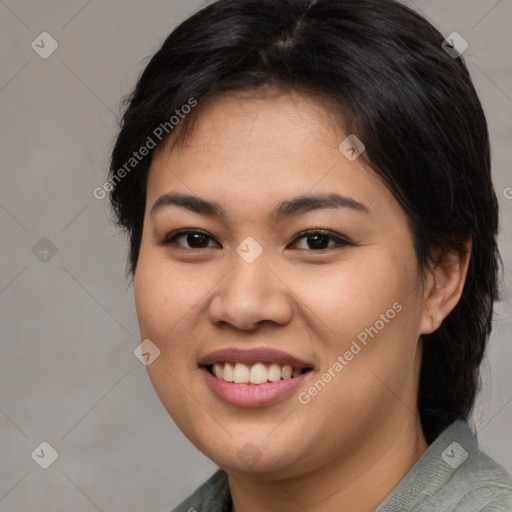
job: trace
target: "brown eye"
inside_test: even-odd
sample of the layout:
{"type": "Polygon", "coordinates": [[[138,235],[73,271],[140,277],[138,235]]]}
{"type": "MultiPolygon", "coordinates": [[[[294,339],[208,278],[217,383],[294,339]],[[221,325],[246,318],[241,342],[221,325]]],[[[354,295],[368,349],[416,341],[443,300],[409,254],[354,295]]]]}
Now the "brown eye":
{"type": "Polygon", "coordinates": [[[190,249],[202,249],[213,246],[208,244],[213,241],[214,241],[212,237],[201,231],[195,230],[179,230],[168,235],[161,241],[159,243],[164,246],[175,245],[190,249]],[[185,240],[185,242],[178,242],[178,240],[185,240]]]}
{"type": "Polygon", "coordinates": [[[335,236],[329,232],[322,230],[310,230],[300,234],[292,243],[296,246],[298,241],[304,239],[305,241],[302,247],[295,247],[301,250],[306,250],[319,251],[341,246],[354,245],[339,236],[335,236]]]}

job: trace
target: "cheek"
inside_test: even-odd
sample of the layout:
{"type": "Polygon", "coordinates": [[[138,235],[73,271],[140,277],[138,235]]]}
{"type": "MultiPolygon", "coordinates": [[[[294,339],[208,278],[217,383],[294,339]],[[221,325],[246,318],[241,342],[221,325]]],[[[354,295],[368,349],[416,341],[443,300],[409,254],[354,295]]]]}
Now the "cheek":
{"type": "Polygon", "coordinates": [[[304,413],[325,425],[317,430],[334,439],[348,440],[344,436],[357,436],[363,425],[372,425],[376,420],[385,418],[391,408],[408,406],[412,411],[415,407],[415,363],[417,352],[418,312],[416,294],[410,294],[410,287],[415,285],[415,279],[399,282],[396,273],[377,281],[377,274],[369,273],[365,276],[358,273],[341,273],[334,275],[321,286],[322,292],[304,301],[319,315],[315,322],[317,335],[321,329],[325,336],[319,335],[314,341],[320,345],[322,354],[320,367],[316,380],[303,390],[298,400],[304,408],[304,413]]]}
{"type": "Polygon", "coordinates": [[[293,291],[302,300],[297,302],[305,304],[304,315],[310,317],[325,336],[325,341],[329,344],[338,340],[342,343],[353,339],[377,322],[377,328],[389,331],[391,324],[402,323],[406,317],[417,315],[417,280],[414,265],[396,261],[397,258],[383,255],[377,258],[375,252],[370,252],[356,260],[344,262],[335,268],[290,274],[288,282],[293,283],[293,291]],[[399,318],[399,322],[395,322],[395,318],[399,318]],[[401,310],[398,315],[397,309],[401,310]]]}
{"type": "Polygon", "coordinates": [[[193,273],[175,268],[167,261],[162,261],[157,258],[141,253],[134,279],[135,304],[140,328],[142,336],[162,340],[167,339],[172,332],[183,329],[182,325],[183,321],[205,293],[203,288],[207,289],[208,283],[195,278],[193,273]]]}
{"type": "Polygon", "coordinates": [[[160,349],[160,355],[146,369],[156,393],[168,412],[183,431],[188,432],[192,420],[198,413],[196,400],[190,397],[197,395],[193,390],[193,372],[197,369],[195,364],[194,347],[190,342],[195,323],[193,309],[205,292],[192,277],[190,272],[177,271],[168,261],[158,262],[158,258],[141,251],[134,282],[135,301],[141,339],[150,339],[160,349]]]}
{"type": "MultiPolygon", "coordinates": [[[[378,410],[389,400],[394,401],[394,392],[401,396],[403,389],[410,389],[415,369],[421,305],[415,264],[396,264],[395,258],[380,258],[378,262],[369,262],[341,270],[317,281],[318,294],[310,294],[306,302],[322,321],[316,323],[328,326],[327,335],[318,341],[324,343],[322,371],[335,373],[334,383],[315,405],[319,411],[335,404],[343,410],[350,410],[357,416],[363,414],[363,410],[378,410]]],[[[313,279],[309,282],[303,281],[303,293],[307,294],[308,287],[312,286],[313,279]]]]}

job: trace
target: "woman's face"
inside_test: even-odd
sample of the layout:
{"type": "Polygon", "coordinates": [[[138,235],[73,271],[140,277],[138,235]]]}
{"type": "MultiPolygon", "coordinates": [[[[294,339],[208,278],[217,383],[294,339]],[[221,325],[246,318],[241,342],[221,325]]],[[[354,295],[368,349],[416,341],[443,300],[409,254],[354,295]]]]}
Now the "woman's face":
{"type": "Polygon", "coordinates": [[[368,464],[381,453],[384,442],[396,439],[397,433],[417,428],[417,383],[421,357],[418,339],[426,321],[424,292],[419,283],[417,262],[406,214],[380,179],[352,152],[338,149],[347,135],[336,135],[325,110],[316,101],[294,94],[269,97],[241,96],[219,97],[205,105],[186,144],[158,152],[153,159],[147,183],[147,202],[141,247],[135,278],[136,305],[142,338],[156,344],[161,353],[147,368],[153,385],[166,409],[190,441],[223,469],[256,473],[271,471],[284,476],[297,475],[366,450],[368,464]],[[199,234],[173,236],[175,230],[197,230],[199,234]],[[297,201],[302,196],[315,196],[311,200],[297,201]]]}

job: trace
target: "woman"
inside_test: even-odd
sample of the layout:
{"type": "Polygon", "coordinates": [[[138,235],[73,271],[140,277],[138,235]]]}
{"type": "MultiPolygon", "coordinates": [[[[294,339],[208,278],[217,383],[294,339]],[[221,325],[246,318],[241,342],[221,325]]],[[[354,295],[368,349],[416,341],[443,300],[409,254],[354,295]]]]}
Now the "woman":
{"type": "Polygon", "coordinates": [[[493,303],[497,296],[497,204],[491,181],[489,142],[485,116],[459,51],[422,17],[391,0],[220,0],[201,10],[173,31],[145,69],[128,104],[112,157],[110,182],[112,204],[118,220],[130,237],[130,270],[133,275],[137,312],[149,376],[164,406],[188,439],[221,469],[175,511],[345,510],[356,511],[512,511],[512,477],[479,449],[467,424],[478,387],[478,371],[491,328],[493,303]]]}

